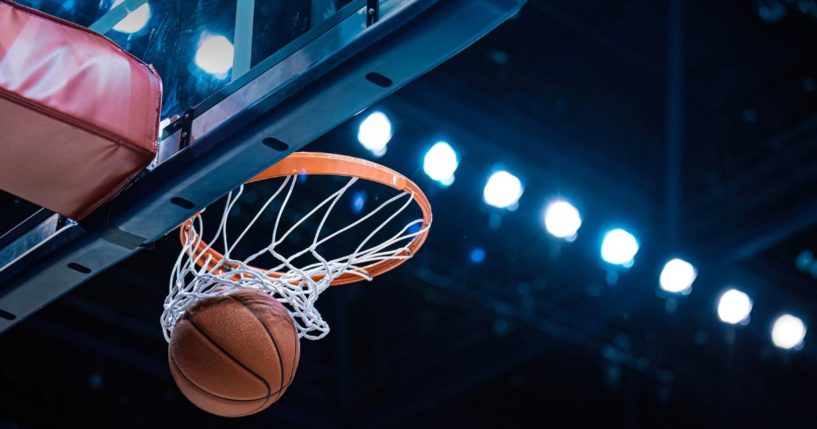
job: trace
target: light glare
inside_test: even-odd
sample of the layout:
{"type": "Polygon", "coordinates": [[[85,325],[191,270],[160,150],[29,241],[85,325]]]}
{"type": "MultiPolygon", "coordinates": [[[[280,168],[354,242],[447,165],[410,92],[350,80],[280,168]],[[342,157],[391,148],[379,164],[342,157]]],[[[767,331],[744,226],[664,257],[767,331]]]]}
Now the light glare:
{"type": "MultiPolygon", "coordinates": [[[[143,28],[144,28],[151,16],[151,9],[149,3],[145,2],[133,11],[128,11],[127,15],[113,27],[113,30],[124,33],[128,33],[130,34],[138,32],[143,28]]],[[[115,0],[112,5],[112,9],[124,2],[124,0],[115,0]]]]}
{"type": "Polygon", "coordinates": [[[441,141],[434,144],[427,152],[424,158],[423,171],[432,179],[445,186],[451,185],[454,181],[454,174],[458,167],[459,161],[456,151],[447,142],[441,141]]]}
{"type": "Polygon", "coordinates": [[[499,208],[512,208],[516,205],[524,191],[521,181],[517,177],[510,173],[503,170],[492,174],[484,187],[483,196],[485,202],[490,205],[499,208]]]}
{"type": "Polygon", "coordinates": [[[224,77],[232,67],[234,55],[234,48],[231,42],[224,36],[219,35],[215,36],[206,36],[202,41],[197,51],[195,58],[196,65],[206,72],[214,75],[224,77]]]}
{"type": "Polygon", "coordinates": [[[365,207],[367,196],[364,191],[358,191],[353,194],[352,199],[352,209],[355,214],[361,213],[365,207]]]}
{"type": "Polygon", "coordinates": [[[478,265],[482,263],[485,259],[486,254],[484,249],[480,247],[476,247],[471,249],[469,253],[469,258],[473,264],[478,265]]]}
{"type": "Polygon", "coordinates": [[[547,231],[554,237],[573,241],[582,223],[582,219],[578,210],[567,201],[560,200],[555,201],[548,205],[544,215],[544,223],[547,231]]]}
{"type": "Polygon", "coordinates": [[[746,293],[736,289],[730,289],[721,295],[717,310],[720,320],[729,324],[744,324],[748,323],[749,318],[753,305],[752,301],[746,293]]]}
{"type": "Polygon", "coordinates": [[[807,331],[805,324],[800,318],[787,314],[785,314],[776,319],[773,325],[772,332],[772,339],[775,346],[787,350],[801,347],[807,331]]]}
{"type": "Polygon", "coordinates": [[[360,124],[357,137],[360,144],[374,155],[380,157],[386,153],[387,146],[393,136],[392,124],[387,115],[382,112],[377,111],[368,115],[360,124]]]}
{"type": "Polygon", "coordinates": [[[697,271],[693,265],[688,262],[678,258],[676,258],[667,262],[663,268],[660,275],[659,282],[662,290],[672,293],[687,294],[691,291],[692,285],[697,276],[697,271]]]}
{"type": "Polygon", "coordinates": [[[622,229],[615,229],[608,232],[604,238],[601,249],[601,255],[603,260],[609,264],[627,267],[631,266],[635,256],[639,250],[639,244],[637,239],[630,233],[622,229]]]}

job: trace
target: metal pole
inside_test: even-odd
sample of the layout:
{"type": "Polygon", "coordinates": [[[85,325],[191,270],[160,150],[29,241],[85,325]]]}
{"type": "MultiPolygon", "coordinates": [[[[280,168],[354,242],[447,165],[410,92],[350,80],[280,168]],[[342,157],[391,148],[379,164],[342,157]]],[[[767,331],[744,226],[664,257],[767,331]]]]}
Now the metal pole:
{"type": "Polygon", "coordinates": [[[232,71],[232,81],[236,80],[250,70],[252,57],[252,47],[254,24],[254,10],[255,0],[237,0],[236,9],[236,17],[234,35],[234,55],[232,71]]]}

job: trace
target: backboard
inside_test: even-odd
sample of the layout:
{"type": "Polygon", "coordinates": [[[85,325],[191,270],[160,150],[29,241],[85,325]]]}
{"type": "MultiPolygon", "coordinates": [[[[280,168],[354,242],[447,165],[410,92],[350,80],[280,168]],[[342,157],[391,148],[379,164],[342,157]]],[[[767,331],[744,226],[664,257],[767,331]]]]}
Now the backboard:
{"type": "Polygon", "coordinates": [[[126,191],[80,223],[40,209],[0,238],[0,333],[38,309],[107,268],[148,246],[249,178],[292,153],[468,46],[517,12],[525,0],[283,0],[269,3],[250,0],[149,1],[143,0],[88,1],[24,0],[23,4],[88,27],[107,36],[157,69],[164,81],[163,130],[158,156],[150,168],[134,179],[126,191]]]}

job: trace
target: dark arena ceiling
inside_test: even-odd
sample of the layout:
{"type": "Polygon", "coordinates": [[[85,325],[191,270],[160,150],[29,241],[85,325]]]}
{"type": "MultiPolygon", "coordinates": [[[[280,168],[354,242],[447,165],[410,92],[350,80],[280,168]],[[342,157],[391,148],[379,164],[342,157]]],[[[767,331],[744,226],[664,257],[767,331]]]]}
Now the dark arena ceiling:
{"type": "MultiPolygon", "coordinates": [[[[306,147],[367,158],[403,172],[425,190],[434,208],[435,219],[427,244],[410,263],[368,284],[329,289],[318,303],[333,332],[322,341],[303,341],[297,380],[279,403],[257,416],[229,421],[205,414],[187,402],[174,385],[167,367],[167,348],[159,323],[169,275],[180,245],[175,233],[85,284],[0,336],[0,428],[61,427],[544,427],[814,427],[817,417],[817,336],[808,330],[803,343],[790,351],[775,347],[770,334],[777,315],[796,314],[809,327],[817,318],[817,252],[817,2],[809,0],[682,1],[528,0],[519,15],[436,69],[306,147]],[[574,241],[557,240],[547,233],[542,221],[545,204],[560,196],[579,208],[583,222],[574,241]],[[525,188],[514,210],[497,209],[485,203],[482,189],[493,170],[513,171],[525,188]],[[600,259],[601,238],[611,228],[624,228],[638,238],[640,248],[630,268],[615,268],[600,259]],[[461,161],[451,186],[442,186],[423,173],[425,152],[437,141],[448,141],[461,161]],[[357,143],[359,125],[374,110],[387,114],[394,132],[385,154],[378,158],[357,143]],[[694,264],[699,274],[688,294],[674,295],[658,288],[663,262],[679,256],[694,264]],[[728,287],[744,291],[753,303],[749,323],[730,325],[718,319],[718,299],[728,287]]],[[[190,55],[203,27],[215,33],[230,33],[235,20],[234,1],[223,0],[151,1],[153,29],[130,34],[112,31],[110,38],[157,68],[165,84],[164,118],[179,114],[225,84],[225,79],[197,71],[190,55]]],[[[315,12],[304,2],[257,2],[254,58],[266,57],[310,28],[315,12]]],[[[22,3],[88,26],[111,7],[112,2],[28,0],[22,3]]],[[[0,222],[6,231],[35,210],[32,205],[4,193],[0,201],[0,222]]]]}

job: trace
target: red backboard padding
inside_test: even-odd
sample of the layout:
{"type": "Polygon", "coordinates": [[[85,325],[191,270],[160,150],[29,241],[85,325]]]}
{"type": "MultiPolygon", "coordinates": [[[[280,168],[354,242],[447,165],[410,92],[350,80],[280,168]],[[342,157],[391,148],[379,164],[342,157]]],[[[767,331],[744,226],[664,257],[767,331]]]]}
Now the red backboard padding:
{"type": "Polygon", "coordinates": [[[161,97],[161,79],[152,68],[126,52],[108,39],[87,29],[5,0],[0,0],[0,189],[74,219],[81,219],[122,190],[132,178],[149,164],[156,154],[161,97]]]}

